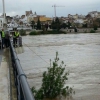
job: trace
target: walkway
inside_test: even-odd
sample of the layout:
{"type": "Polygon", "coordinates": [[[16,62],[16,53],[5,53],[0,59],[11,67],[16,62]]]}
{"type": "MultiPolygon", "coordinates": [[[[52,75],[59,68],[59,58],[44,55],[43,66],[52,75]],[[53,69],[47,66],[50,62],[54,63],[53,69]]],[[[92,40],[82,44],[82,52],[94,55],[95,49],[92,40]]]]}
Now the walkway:
{"type": "Polygon", "coordinates": [[[0,100],[10,100],[9,97],[10,99],[9,95],[10,91],[9,88],[10,90],[9,86],[10,88],[9,83],[9,70],[6,57],[5,58],[6,50],[7,49],[1,50],[0,48],[0,100]]]}

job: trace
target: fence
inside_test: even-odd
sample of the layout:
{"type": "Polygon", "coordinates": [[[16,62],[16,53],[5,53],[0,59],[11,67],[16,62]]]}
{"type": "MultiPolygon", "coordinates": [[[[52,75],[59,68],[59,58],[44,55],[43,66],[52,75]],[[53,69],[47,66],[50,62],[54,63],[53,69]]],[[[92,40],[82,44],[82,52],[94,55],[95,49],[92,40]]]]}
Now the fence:
{"type": "Polygon", "coordinates": [[[14,76],[15,83],[17,90],[17,100],[35,100],[29,86],[27,80],[26,76],[23,71],[19,60],[17,56],[16,52],[10,39],[10,50],[12,63],[14,76]]]}

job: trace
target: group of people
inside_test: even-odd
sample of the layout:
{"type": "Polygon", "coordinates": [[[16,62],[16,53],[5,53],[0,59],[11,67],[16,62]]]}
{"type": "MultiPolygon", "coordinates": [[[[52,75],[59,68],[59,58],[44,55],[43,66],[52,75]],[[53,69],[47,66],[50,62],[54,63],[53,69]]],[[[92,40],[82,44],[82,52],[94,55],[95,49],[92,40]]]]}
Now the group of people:
{"type": "MultiPolygon", "coordinates": [[[[9,38],[10,40],[10,35],[9,31],[5,32],[3,28],[1,32],[0,31],[1,35],[1,48],[3,49],[4,48],[8,48],[10,44],[9,38]]],[[[17,38],[19,37],[19,33],[17,29],[14,33],[13,35],[12,33],[13,39],[13,44],[15,48],[17,44],[17,38]]]]}

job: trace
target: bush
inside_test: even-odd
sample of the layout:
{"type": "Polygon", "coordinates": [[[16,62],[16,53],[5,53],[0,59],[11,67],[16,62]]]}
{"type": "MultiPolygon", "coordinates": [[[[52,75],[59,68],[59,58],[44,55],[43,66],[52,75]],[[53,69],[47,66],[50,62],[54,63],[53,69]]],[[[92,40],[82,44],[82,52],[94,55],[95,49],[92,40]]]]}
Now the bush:
{"type": "Polygon", "coordinates": [[[26,35],[26,31],[22,29],[19,31],[21,36],[22,36],[26,35]]]}
{"type": "Polygon", "coordinates": [[[95,33],[95,30],[91,30],[90,33],[95,33]]]}
{"type": "Polygon", "coordinates": [[[49,31],[51,30],[47,31],[42,31],[41,34],[65,34],[67,33],[63,31],[59,31],[55,29],[56,30],[49,31]]]}
{"type": "Polygon", "coordinates": [[[62,31],[52,30],[50,31],[36,31],[38,32],[34,31],[30,32],[29,35],[34,35],[47,34],[66,34],[66,32],[62,31]]]}
{"type": "Polygon", "coordinates": [[[35,100],[42,100],[46,98],[50,99],[50,100],[55,98],[59,96],[66,96],[64,97],[72,95],[74,92],[72,88],[68,86],[65,87],[65,83],[67,79],[68,81],[68,77],[67,77],[69,74],[69,72],[64,73],[66,72],[64,72],[66,64],[65,66],[63,60],[59,66],[58,63],[59,59],[58,57],[58,53],[56,53],[56,58],[55,58],[53,63],[52,64],[51,66],[51,59],[50,62],[50,67],[48,67],[48,71],[46,73],[46,70],[43,74],[42,84],[40,89],[39,90],[35,90],[34,86],[33,88],[32,86],[32,89],[31,89],[35,98],[35,100]]]}
{"type": "Polygon", "coordinates": [[[28,34],[30,35],[35,35],[39,34],[35,31],[33,31],[28,34]]]}

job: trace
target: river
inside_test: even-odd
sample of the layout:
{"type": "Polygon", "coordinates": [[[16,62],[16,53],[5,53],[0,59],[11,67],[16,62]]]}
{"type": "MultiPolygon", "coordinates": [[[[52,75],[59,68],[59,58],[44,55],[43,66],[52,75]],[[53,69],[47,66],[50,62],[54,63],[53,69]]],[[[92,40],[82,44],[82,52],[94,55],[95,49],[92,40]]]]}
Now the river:
{"type": "Polygon", "coordinates": [[[18,56],[19,58],[23,69],[28,78],[28,82],[30,86],[30,87],[34,86],[38,89],[40,87],[42,78],[42,73],[45,71],[47,71],[47,67],[51,66],[50,65],[50,58],[52,62],[53,61],[57,52],[58,52],[60,60],[60,62],[63,61],[66,65],[65,71],[69,71],[68,81],[66,81],[66,85],[73,87],[73,88],[75,91],[75,95],[73,95],[73,100],[100,100],[100,33],[83,33],[85,34],[79,33],[81,34],[70,34],[46,35],[28,36],[24,36],[23,39],[23,52],[18,54],[18,56]]]}

